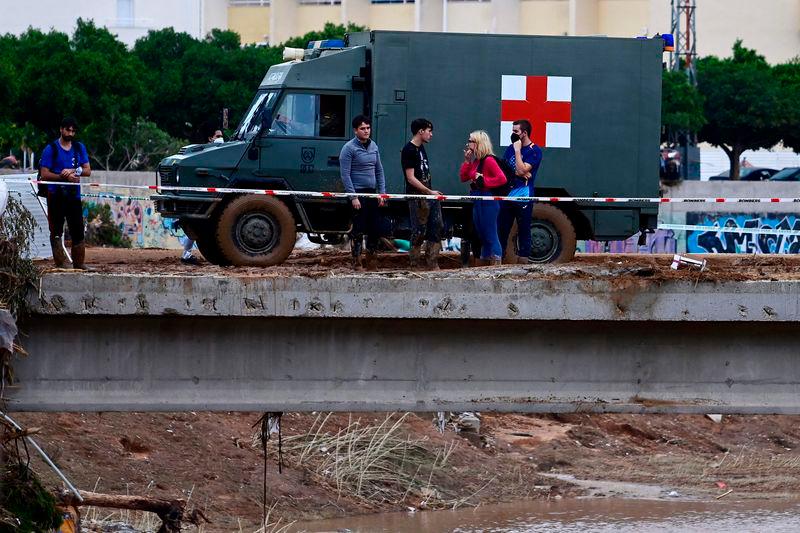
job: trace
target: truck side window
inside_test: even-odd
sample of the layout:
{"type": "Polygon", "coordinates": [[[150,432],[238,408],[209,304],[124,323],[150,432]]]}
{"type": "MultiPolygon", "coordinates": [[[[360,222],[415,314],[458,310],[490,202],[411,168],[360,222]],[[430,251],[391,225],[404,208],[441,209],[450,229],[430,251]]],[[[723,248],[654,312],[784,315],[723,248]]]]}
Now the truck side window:
{"type": "Polygon", "coordinates": [[[322,94],[320,97],[320,112],[319,137],[333,137],[342,138],[347,137],[345,120],[346,106],[346,95],[340,95],[322,94]]]}
{"type": "Polygon", "coordinates": [[[288,136],[313,137],[315,133],[317,95],[300,93],[294,94],[290,93],[286,95],[283,101],[274,116],[274,120],[270,129],[270,134],[276,136],[288,136]]]}

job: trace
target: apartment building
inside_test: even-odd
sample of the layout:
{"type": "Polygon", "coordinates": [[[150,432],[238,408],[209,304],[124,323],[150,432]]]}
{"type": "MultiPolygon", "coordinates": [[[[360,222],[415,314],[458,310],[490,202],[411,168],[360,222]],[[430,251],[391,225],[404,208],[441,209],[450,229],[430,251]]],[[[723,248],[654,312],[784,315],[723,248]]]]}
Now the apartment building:
{"type": "MultiPolygon", "coordinates": [[[[228,0],[228,27],[240,33],[244,42],[277,44],[293,36],[320,29],[326,22],[343,23],[352,22],[375,29],[554,35],[604,35],[612,37],[630,37],[668,32],[670,27],[670,0],[228,0]]],[[[756,49],[771,62],[785,61],[800,54],[800,0],[696,0],[697,50],[700,55],[728,56],[737,37],[742,39],[746,46],[756,49]]]]}
{"type": "Polygon", "coordinates": [[[0,20],[0,33],[21,34],[30,27],[47,31],[53,29],[69,34],[73,33],[78,18],[91,19],[99,26],[106,27],[123,42],[130,46],[139,38],[145,36],[148,31],[171,27],[180,32],[185,32],[200,39],[214,28],[227,28],[228,0],[18,0],[3,0],[2,16],[0,20]]]}
{"type": "MultiPolygon", "coordinates": [[[[374,29],[554,35],[604,35],[614,37],[631,37],[670,31],[670,0],[70,0],[4,0],[0,32],[19,34],[31,26],[45,30],[52,28],[71,34],[78,17],[94,20],[98,25],[107,27],[129,46],[150,29],[171,27],[199,38],[214,28],[228,28],[239,33],[244,43],[278,44],[291,37],[322,28],[326,22],[341,23],[353,22],[374,29]]],[[[775,63],[785,61],[800,54],[800,0],[697,0],[697,50],[700,55],[727,56],[737,37],[775,63]]]]}

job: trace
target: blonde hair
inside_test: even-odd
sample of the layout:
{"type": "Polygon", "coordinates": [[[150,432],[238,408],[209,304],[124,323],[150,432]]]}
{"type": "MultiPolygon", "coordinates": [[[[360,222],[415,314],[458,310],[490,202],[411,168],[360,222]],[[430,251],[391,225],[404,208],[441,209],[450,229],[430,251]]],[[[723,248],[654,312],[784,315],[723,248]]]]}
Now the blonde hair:
{"type": "Polygon", "coordinates": [[[489,155],[494,155],[493,148],[489,135],[483,130],[477,130],[470,133],[470,138],[476,139],[475,157],[479,160],[489,155]]]}

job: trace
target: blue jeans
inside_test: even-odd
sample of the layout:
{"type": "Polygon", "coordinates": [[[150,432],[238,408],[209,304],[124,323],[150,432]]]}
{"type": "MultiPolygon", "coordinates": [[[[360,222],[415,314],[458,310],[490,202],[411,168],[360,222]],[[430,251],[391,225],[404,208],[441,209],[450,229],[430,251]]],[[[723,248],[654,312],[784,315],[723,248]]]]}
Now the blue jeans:
{"type": "Polygon", "coordinates": [[[503,201],[502,200],[498,220],[498,230],[499,238],[503,251],[503,256],[505,254],[508,238],[515,220],[518,228],[517,239],[517,247],[516,256],[527,258],[531,255],[531,237],[530,228],[533,210],[533,202],[503,201]]]}
{"type": "MultiPolygon", "coordinates": [[[[494,200],[475,200],[473,207],[473,221],[475,229],[479,236],[481,243],[481,259],[502,259],[502,249],[498,235],[498,217],[500,206],[500,201],[494,200]]],[[[489,196],[494,196],[491,192],[473,192],[472,195],[489,196]]]]}

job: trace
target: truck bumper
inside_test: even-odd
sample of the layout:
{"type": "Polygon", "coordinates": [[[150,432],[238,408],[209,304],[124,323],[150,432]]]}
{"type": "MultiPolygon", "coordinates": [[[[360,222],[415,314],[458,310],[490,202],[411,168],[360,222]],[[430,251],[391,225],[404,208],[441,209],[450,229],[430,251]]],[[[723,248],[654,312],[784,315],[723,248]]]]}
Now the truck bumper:
{"type": "Polygon", "coordinates": [[[155,209],[162,217],[177,218],[208,219],[218,203],[223,199],[221,198],[194,197],[167,195],[154,195],[150,198],[154,201],[155,209]]]}

